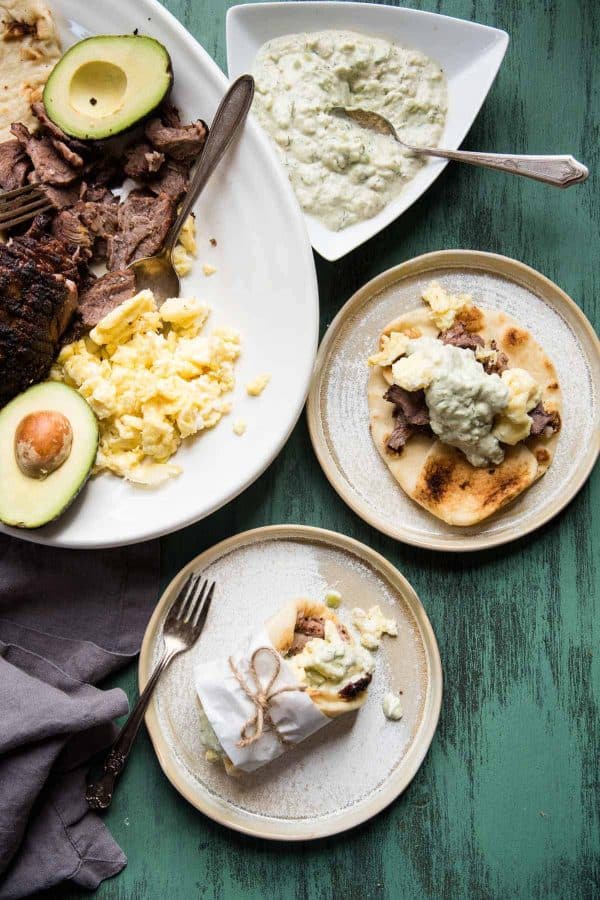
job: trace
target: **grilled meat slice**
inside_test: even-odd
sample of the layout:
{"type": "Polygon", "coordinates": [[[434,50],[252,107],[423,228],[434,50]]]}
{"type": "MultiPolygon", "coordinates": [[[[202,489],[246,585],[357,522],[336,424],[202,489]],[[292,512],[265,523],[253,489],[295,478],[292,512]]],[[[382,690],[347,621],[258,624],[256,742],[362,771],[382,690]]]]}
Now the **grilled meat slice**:
{"type": "Polygon", "coordinates": [[[133,191],[118,208],[118,232],[108,239],[108,269],[112,271],[125,268],[134,260],[155,254],[161,249],[169,229],[174,221],[176,209],[173,199],[163,192],[156,197],[144,195],[133,191]]]}
{"type": "Polygon", "coordinates": [[[205,122],[200,119],[186,126],[180,123],[177,111],[172,107],[167,107],[161,111],[161,116],[151,119],[145,127],[145,135],[155,149],[178,161],[191,163],[199,156],[208,135],[208,129],[205,122]]]}
{"type": "Polygon", "coordinates": [[[162,167],[158,176],[148,180],[147,187],[155,194],[165,193],[169,196],[177,203],[179,202],[189,187],[188,167],[183,164],[170,161],[162,167]]]}
{"type": "Polygon", "coordinates": [[[440,333],[439,338],[443,343],[463,349],[467,349],[475,351],[477,347],[483,347],[485,343],[483,338],[479,335],[468,331],[465,327],[463,323],[459,321],[450,328],[440,333]]]}
{"type": "Polygon", "coordinates": [[[428,425],[430,420],[429,415],[429,411],[426,404],[424,390],[410,392],[393,383],[384,395],[384,399],[389,402],[394,403],[396,408],[394,414],[396,417],[401,412],[408,424],[412,425],[421,426],[428,425]]]}
{"type": "Polygon", "coordinates": [[[6,191],[13,190],[23,186],[27,183],[27,173],[32,166],[20,142],[16,140],[9,140],[4,142],[0,143],[0,188],[6,191]]]}
{"type": "Polygon", "coordinates": [[[14,242],[10,245],[0,245],[0,404],[4,404],[30,385],[43,379],[47,374],[57,351],[59,342],[77,305],[77,288],[74,282],[59,272],[55,266],[56,254],[47,248],[36,257],[27,244],[20,246],[14,242]]]}
{"type": "Polygon", "coordinates": [[[559,412],[550,412],[545,409],[543,403],[539,403],[529,412],[532,422],[530,436],[538,436],[542,435],[549,437],[560,429],[561,423],[559,412]]]}
{"type": "Polygon", "coordinates": [[[135,279],[132,271],[126,269],[109,272],[95,280],[90,280],[80,293],[79,306],[67,336],[67,340],[74,340],[80,338],[96,325],[106,315],[123,302],[135,295],[135,279]]]}
{"type": "Polygon", "coordinates": [[[70,184],[78,178],[80,173],[70,165],[54,147],[50,138],[45,135],[37,136],[30,133],[26,126],[21,123],[14,123],[11,127],[12,132],[20,143],[33,164],[35,171],[40,181],[50,185],[62,186],[70,184]]]}
{"type": "Polygon", "coordinates": [[[89,146],[82,142],[69,136],[57,125],[50,119],[46,112],[43,102],[39,101],[32,104],[32,112],[39,121],[42,132],[46,133],[57,141],[64,143],[71,150],[79,155],[84,155],[89,151],[89,146]]]}
{"type": "Polygon", "coordinates": [[[161,168],[165,161],[164,154],[156,150],[148,142],[142,142],[131,146],[125,153],[124,172],[130,177],[136,179],[145,179],[157,173],[161,168]]]}

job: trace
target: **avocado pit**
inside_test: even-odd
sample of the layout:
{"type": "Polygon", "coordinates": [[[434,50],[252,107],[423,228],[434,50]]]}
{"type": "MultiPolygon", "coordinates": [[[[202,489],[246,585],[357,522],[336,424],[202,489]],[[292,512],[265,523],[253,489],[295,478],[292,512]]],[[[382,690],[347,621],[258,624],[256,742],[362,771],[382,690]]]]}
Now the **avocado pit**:
{"type": "Polygon", "coordinates": [[[36,479],[43,479],[63,465],[71,451],[73,439],[72,427],[65,415],[55,410],[44,410],[28,414],[20,421],[15,433],[15,456],[18,467],[25,476],[36,479]]]}

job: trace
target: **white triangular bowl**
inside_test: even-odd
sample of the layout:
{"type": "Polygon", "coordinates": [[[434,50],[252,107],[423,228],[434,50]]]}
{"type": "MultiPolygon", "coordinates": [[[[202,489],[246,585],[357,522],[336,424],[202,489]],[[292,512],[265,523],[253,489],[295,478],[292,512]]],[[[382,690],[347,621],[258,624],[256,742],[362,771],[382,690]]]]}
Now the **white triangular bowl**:
{"type": "MultiPolygon", "coordinates": [[[[448,115],[441,146],[451,149],[458,148],[472,125],[493,83],[508,46],[509,38],[504,31],[475,23],[423,11],[366,3],[326,2],[278,2],[234,6],[227,13],[227,62],[230,79],[252,70],[257,51],[266,41],[285,34],[330,29],[351,30],[385,38],[405,46],[418,49],[437,61],[445,72],[448,83],[448,115]]],[[[375,235],[409,208],[429,187],[440,174],[447,163],[441,160],[430,160],[397,198],[376,216],[338,232],[331,231],[311,215],[305,215],[312,247],[326,259],[334,262],[375,235]]]]}

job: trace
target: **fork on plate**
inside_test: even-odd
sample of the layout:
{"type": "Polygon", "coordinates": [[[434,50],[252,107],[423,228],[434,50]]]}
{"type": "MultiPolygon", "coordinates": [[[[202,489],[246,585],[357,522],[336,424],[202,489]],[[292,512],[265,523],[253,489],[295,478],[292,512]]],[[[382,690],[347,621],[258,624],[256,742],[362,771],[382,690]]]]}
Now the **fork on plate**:
{"type": "Polygon", "coordinates": [[[192,648],[198,639],[204,627],[215,589],[215,581],[210,584],[198,574],[192,574],[185,580],[167,614],[163,627],[164,650],[162,655],[132,711],[104,760],[102,775],[89,778],[86,793],[86,799],[91,809],[98,810],[108,808],[111,803],[116,782],[123,771],[153,692],[159,678],[175,657],[192,648]]]}
{"type": "Polygon", "coordinates": [[[35,218],[39,214],[54,207],[38,184],[32,183],[16,189],[0,193],[0,230],[7,229],[35,218]]]}

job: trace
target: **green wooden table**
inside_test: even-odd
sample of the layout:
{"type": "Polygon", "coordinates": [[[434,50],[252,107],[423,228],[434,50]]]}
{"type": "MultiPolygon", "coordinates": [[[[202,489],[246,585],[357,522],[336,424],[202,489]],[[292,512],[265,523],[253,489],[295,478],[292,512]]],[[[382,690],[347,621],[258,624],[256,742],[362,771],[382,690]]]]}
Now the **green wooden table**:
{"type": "MultiPolygon", "coordinates": [[[[303,417],[281,455],[259,481],[223,511],[162,541],[162,571],[164,583],[191,557],[222,538],[258,525],[289,522],[312,524],[344,532],[372,546],[399,567],[420,594],[437,633],[445,674],[445,692],[439,728],[428,757],[411,786],[399,800],[370,823],[340,838],[289,846],[264,843],[229,832],[197,813],[173,790],[161,772],[147,736],[143,733],[106,821],[130,860],[125,871],[97,891],[101,899],[177,900],[181,898],[335,900],[378,898],[600,898],[600,614],[599,610],[600,471],[558,518],[533,535],[501,549],[463,557],[419,551],[385,538],[358,519],[333,492],[314,458],[303,417]]],[[[598,330],[600,307],[598,176],[593,173],[587,185],[564,192],[500,174],[450,165],[426,195],[386,231],[335,265],[318,260],[322,331],[357,287],[386,268],[418,254],[440,248],[473,248],[508,254],[542,271],[574,297],[598,330]]],[[[506,29],[512,40],[499,76],[465,144],[465,148],[530,152],[571,152],[597,173],[600,166],[600,10],[596,0],[426,0],[405,4],[489,24],[506,29]]],[[[225,4],[219,0],[166,0],[166,4],[225,69],[225,4]]],[[[135,666],[113,681],[136,697],[135,666]]],[[[52,892],[55,899],[85,896],[65,889],[52,892]]]]}

